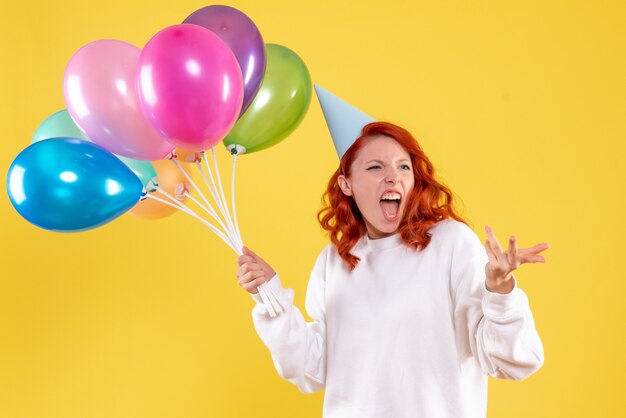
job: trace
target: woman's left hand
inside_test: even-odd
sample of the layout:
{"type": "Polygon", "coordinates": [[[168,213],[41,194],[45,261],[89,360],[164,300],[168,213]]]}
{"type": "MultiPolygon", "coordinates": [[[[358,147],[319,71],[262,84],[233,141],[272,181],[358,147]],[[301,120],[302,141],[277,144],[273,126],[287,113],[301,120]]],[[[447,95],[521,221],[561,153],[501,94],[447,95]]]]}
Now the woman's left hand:
{"type": "Polygon", "coordinates": [[[485,266],[486,280],[486,286],[489,291],[504,294],[511,292],[514,287],[512,272],[524,263],[545,263],[545,259],[540,253],[549,248],[549,244],[545,243],[538,244],[529,248],[517,248],[515,235],[510,237],[508,250],[504,251],[490,227],[486,226],[487,239],[485,245],[489,261],[485,266]]]}

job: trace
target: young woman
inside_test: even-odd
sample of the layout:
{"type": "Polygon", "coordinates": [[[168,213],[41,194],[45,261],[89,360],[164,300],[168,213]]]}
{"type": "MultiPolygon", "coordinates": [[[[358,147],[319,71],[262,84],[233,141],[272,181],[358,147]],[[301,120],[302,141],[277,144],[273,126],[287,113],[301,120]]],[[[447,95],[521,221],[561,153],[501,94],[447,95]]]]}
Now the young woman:
{"type": "Polygon", "coordinates": [[[239,259],[238,281],[258,301],[252,313],[256,330],[269,349],[279,374],[307,394],[325,388],[324,417],[442,417],[458,418],[486,416],[487,375],[507,379],[522,380],[543,364],[543,347],[536,331],[526,295],[517,285],[512,272],[523,263],[546,261],[539,253],[548,248],[547,244],[517,250],[515,237],[511,237],[505,251],[488,226],[485,250],[476,235],[453,210],[451,191],[435,180],[433,166],[409,132],[389,123],[375,122],[364,126],[361,135],[341,158],[340,166],[330,179],[326,193],[328,204],[318,215],[322,227],[330,233],[331,243],[322,251],[312,271],[306,297],[306,309],[313,322],[306,322],[298,308],[293,306],[293,290],[283,288],[275,270],[249,249],[239,259]],[[271,318],[255,288],[266,281],[285,311],[271,318]]]}

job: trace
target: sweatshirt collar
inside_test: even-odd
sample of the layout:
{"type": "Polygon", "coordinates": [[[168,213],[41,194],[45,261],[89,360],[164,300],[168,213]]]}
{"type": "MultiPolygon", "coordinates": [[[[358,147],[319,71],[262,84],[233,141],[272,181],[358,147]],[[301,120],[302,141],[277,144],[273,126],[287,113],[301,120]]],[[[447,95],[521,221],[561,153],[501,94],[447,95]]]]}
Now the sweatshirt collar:
{"type": "Polygon", "coordinates": [[[384,250],[393,248],[404,245],[404,244],[399,233],[396,233],[390,236],[382,238],[376,239],[372,239],[368,237],[367,232],[364,236],[364,247],[374,250],[384,250]]]}

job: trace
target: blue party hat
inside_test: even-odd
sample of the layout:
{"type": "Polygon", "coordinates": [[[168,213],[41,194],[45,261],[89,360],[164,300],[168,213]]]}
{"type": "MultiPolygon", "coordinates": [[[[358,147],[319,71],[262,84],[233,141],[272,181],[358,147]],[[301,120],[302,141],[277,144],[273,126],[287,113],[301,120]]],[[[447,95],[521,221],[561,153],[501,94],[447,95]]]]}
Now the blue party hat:
{"type": "Polygon", "coordinates": [[[340,159],[348,149],[361,135],[364,126],[376,120],[324,89],[318,85],[314,85],[315,90],[338,155],[340,159]]]}

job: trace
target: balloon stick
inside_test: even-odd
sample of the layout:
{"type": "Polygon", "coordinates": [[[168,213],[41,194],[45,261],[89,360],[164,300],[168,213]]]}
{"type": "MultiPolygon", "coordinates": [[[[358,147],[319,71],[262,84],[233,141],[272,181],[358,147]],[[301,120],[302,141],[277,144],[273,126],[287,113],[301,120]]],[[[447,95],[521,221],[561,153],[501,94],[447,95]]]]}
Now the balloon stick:
{"type": "Polygon", "coordinates": [[[237,239],[240,246],[243,247],[243,243],[241,241],[239,237],[235,232],[235,230],[230,214],[228,210],[227,201],[224,193],[220,175],[217,159],[216,155],[215,148],[212,148],[213,160],[215,170],[216,174],[217,184],[219,187],[219,195],[223,204],[225,212],[225,216],[228,224],[231,229],[232,229],[233,233],[237,239]]]}
{"type": "MultiPolygon", "coordinates": [[[[214,209],[200,188],[198,188],[196,184],[193,180],[187,173],[176,159],[172,159],[172,161],[190,183],[193,188],[197,190],[204,202],[205,202],[206,206],[199,205],[209,213],[220,225],[222,229],[226,230],[226,228],[214,209]]],[[[196,199],[191,199],[197,203],[196,199]]]]}
{"type": "MultiPolygon", "coordinates": [[[[271,290],[267,288],[266,282],[257,287],[257,289],[268,309],[272,317],[284,310],[271,290]],[[275,310],[275,313],[271,312],[275,310]]],[[[243,247],[243,241],[240,232],[236,212],[235,189],[235,176],[236,170],[237,152],[232,152],[233,157],[232,164],[231,187],[231,203],[233,212],[234,226],[238,237],[243,247]]],[[[222,197],[224,197],[223,189],[220,182],[220,186],[222,197]]]]}
{"type": "MultiPolygon", "coordinates": [[[[203,154],[204,159],[207,172],[211,181],[210,185],[204,173],[201,169],[199,163],[197,165],[202,175],[204,180],[212,195],[214,199],[217,204],[221,214],[226,222],[227,228],[229,235],[234,237],[236,235],[233,227],[232,226],[232,222],[229,222],[229,217],[227,216],[227,212],[225,208],[225,205],[220,198],[216,184],[215,179],[209,166],[208,161],[205,154],[203,154]]],[[[234,240],[232,241],[237,242],[239,249],[243,246],[241,243],[234,240]]]]}
{"type": "Polygon", "coordinates": [[[235,175],[236,171],[237,153],[233,153],[232,170],[231,193],[231,201],[235,230],[241,241],[243,242],[240,231],[238,223],[236,208],[235,195],[235,175]]]}
{"type": "Polygon", "coordinates": [[[185,191],[184,196],[188,198],[210,215],[219,225],[225,232],[226,228],[221,220],[214,211],[212,207],[211,206],[207,207],[203,203],[199,201],[195,198],[189,193],[185,191]]]}
{"type": "MultiPolygon", "coordinates": [[[[236,252],[234,247],[226,236],[218,230],[211,224],[207,221],[199,216],[189,209],[184,205],[173,204],[165,200],[155,196],[151,194],[147,194],[146,197],[160,202],[164,204],[180,210],[185,213],[197,219],[214,232],[221,239],[234,251],[236,252]]],[[[160,189],[159,192],[164,193],[160,189]]]]}

